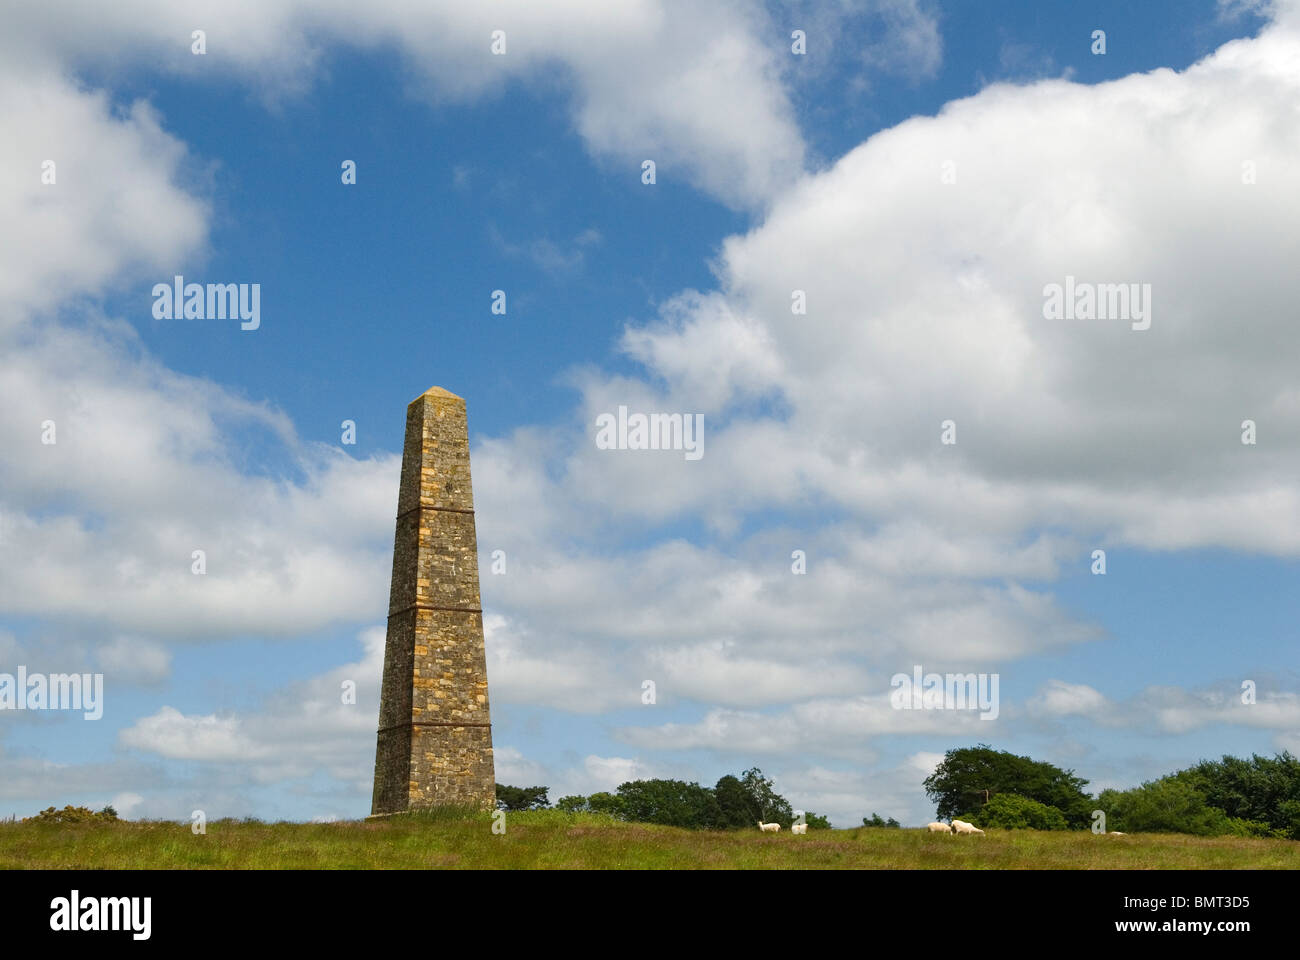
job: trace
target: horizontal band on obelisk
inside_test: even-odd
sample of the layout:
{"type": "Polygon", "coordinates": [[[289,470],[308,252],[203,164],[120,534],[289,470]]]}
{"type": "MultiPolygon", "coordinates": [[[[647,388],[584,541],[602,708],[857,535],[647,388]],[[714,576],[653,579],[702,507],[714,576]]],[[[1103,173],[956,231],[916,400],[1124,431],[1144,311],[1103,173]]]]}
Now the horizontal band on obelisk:
{"type": "Polygon", "coordinates": [[[377,733],[381,734],[388,731],[408,726],[451,727],[491,727],[491,722],[467,722],[439,721],[435,722],[427,721],[409,721],[378,729],[377,733]]]}
{"type": "Polygon", "coordinates": [[[442,507],[422,503],[397,515],[397,520],[399,521],[410,515],[422,509],[443,512],[452,512],[472,515],[475,511],[473,509],[442,507]]]}
{"type": "Polygon", "coordinates": [[[401,610],[388,615],[388,619],[416,610],[442,611],[449,612],[460,612],[482,614],[482,608],[470,608],[443,606],[438,606],[416,603],[401,610]]]}

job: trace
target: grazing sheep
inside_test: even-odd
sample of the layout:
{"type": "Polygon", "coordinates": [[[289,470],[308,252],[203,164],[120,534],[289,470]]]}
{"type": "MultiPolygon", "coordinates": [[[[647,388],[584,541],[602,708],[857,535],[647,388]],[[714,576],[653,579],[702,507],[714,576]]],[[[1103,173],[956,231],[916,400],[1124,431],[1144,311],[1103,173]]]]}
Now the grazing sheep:
{"type": "Polygon", "coordinates": [[[983,830],[974,826],[974,825],[964,821],[953,819],[952,825],[955,832],[961,834],[984,834],[983,830]]]}
{"type": "Polygon", "coordinates": [[[952,827],[948,824],[936,821],[928,824],[927,829],[931,832],[941,832],[952,836],[952,827]]]}
{"type": "Polygon", "coordinates": [[[778,832],[780,829],[780,824],[775,822],[771,823],[764,823],[760,820],[758,824],[759,829],[764,832],[778,832]]]}
{"type": "Polygon", "coordinates": [[[791,833],[797,835],[806,835],[808,823],[796,823],[791,825],[791,833]]]}

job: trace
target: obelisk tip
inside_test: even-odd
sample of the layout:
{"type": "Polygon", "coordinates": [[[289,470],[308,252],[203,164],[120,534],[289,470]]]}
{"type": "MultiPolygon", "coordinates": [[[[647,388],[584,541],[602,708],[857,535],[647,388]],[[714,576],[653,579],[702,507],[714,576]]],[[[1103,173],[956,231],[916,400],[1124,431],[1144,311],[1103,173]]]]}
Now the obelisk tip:
{"type": "Polygon", "coordinates": [[[431,396],[459,400],[463,402],[463,398],[439,386],[432,386],[420,396],[415,399],[419,400],[426,396],[431,396]]]}

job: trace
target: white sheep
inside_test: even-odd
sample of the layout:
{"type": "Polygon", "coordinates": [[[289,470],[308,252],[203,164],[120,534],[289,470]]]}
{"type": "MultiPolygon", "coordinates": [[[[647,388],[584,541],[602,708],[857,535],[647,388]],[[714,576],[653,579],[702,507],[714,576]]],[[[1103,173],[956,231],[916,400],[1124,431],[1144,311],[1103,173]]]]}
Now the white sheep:
{"type": "Polygon", "coordinates": [[[790,829],[792,834],[799,835],[806,835],[808,823],[793,823],[790,829]]]}
{"type": "Polygon", "coordinates": [[[771,823],[765,823],[760,820],[758,824],[759,829],[764,832],[778,832],[780,829],[780,824],[775,822],[771,823]]]}
{"type": "Polygon", "coordinates": [[[928,824],[927,829],[931,832],[941,832],[952,836],[952,829],[950,825],[945,823],[936,821],[928,824]]]}
{"type": "Polygon", "coordinates": [[[961,834],[984,834],[983,830],[974,826],[974,825],[964,821],[954,819],[951,824],[955,832],[961,834]]]}
{"type": "Polygon", "coordinates": [[[1109,831],[1108,834],[1109,835],[1125,836],[1127,834],[1121,831],[1109,831]]]}

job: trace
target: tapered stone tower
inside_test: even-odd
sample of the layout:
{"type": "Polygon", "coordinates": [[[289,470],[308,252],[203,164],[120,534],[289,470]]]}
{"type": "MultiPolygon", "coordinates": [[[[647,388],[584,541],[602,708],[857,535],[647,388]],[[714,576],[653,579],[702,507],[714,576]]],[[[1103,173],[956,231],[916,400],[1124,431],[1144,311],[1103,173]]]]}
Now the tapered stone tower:
{"type": "Polygon", "coordinates": [[[397,516],[373,794],[372,816],[443,804],[495,805],[495,784],[465,400],[435,386],[408,405],[397,516]]]}

